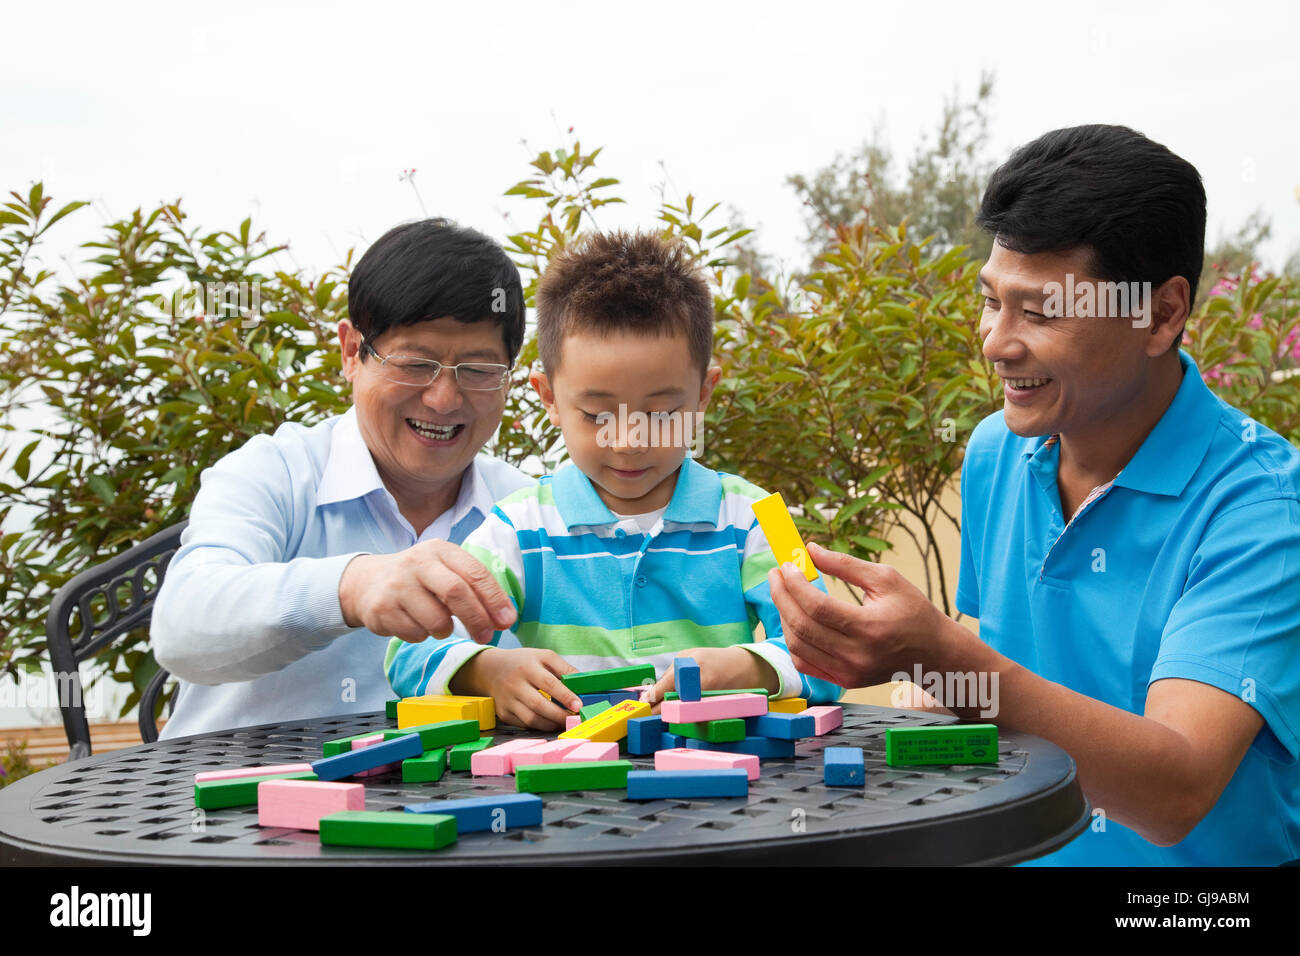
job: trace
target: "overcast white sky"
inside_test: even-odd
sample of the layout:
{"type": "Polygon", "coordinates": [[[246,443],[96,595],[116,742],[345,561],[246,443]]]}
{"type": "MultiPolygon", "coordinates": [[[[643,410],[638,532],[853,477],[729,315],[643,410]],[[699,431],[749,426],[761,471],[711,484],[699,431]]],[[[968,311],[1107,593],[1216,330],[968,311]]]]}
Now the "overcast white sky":
{"type": "Polygon", "coordinates": [[[588,147],[603,143],[602,170],[621,179],[629,206],[610,217],[610,224],[650,223],[663,160],[677,190],[735,205],[765,251],[798,262],[803,221],[785,176],[815,170],[883,124],[896,151],[905,156],[936,125],[945,95],[972,96],[982,69],[997,74],[991,133],[996,157],[1051,128],[1090,121],[1131,125],[1194,162],[1207,182],[1211,238],[1260,207],[1273,218],[1275,238],[1264,250],[1277,265],[1300,244],[1300,58],[1295,53],[1300,15],[1295,4],[1250,2],[1224,4],[1107,2],[1051,9],[1044,3],[652,3],[225,3],[202,8],[172,3],[6,3],[0,45],[0,187],[23,188],[39,177],[57,200],[96,200],[52,247],[69,251],[97,224],[139,206],[181,196],[195,223],[228,229],[250,214],[307,269],[328,266],[421,210],[401,171],[414,166],[427,209],[503,238],[508,229],[502,213],[520,207],[500,194],[526,174],[527,148],[560,145],[572,125],[588,147]]]}

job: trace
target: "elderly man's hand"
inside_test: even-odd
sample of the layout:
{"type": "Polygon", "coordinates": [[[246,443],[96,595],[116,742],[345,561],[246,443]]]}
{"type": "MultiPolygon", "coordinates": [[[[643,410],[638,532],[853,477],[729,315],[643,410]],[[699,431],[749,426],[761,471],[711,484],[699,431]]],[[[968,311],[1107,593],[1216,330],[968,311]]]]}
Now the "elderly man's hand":
{"type": "Polygon", "coordinates": [[[864,603],[860,606],[838,600],[816,589],[791,564],[769,572],[771,594],[781,616],[786,643],[798,671],[848,687],[860,687],[889,681],[896,672],[909,670],[914,663],[933,660],[950,620],[896,570],[882,564],[870,563],[811,544],[807,552],[817,568],[865,591],[864,603]]]}
{"type": "Polygon", "coordinates": [[[439,540],[425,542],[391,555],[361,555],[349,562],[339,583],[339,598],[345,622],[352,627],[364,627],[379,636],[395,636],[405,641],[419,642],[431,635],[443,639],[453,632],[453,615],[462,621],[471,637],[480,644],[490,641],[494,631],[509,627],[516,619],[515,607],[483,564],[451,542],[439,540]]]}

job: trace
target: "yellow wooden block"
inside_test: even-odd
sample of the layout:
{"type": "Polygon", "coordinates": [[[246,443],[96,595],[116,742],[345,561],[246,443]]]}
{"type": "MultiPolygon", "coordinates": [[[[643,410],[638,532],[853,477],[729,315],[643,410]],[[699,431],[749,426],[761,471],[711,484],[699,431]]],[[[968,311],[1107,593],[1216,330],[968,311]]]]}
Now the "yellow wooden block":
{"type": "Polygon", "coordinates": [[[605,710],[575,727],[560,734],[559,738],[578,739],[586,739],[597,742],[616,742],[627,736],[627,720],[639,717],[650,716],[651,705],[644,701],[624,701],[605,710]]]}
{"type": "Polygon", "coordinates": [[[808,708],[807,700],[803,698],[789,698],[785,699],[769,699],[768,712],[793,713],[800,713],[808,708]]]}
{"type": "Polygon", "coordinates": [[[781,494],[777,492],[753,503],[751,507],[775,556],[778,566],[790,562],[800,569],[809,581],[815,580],[819,575],[809,556],[781,494]]]}
{"type": "Polygon", "coordinates": [[[427,695],[419,697],[406,698],[398,703],[398,729],[446,720],[474,719],[479,722],[480,730],[490,730],[496,727],[495,703],[494,698],[457,695],[427,695]],[[411,716],[418,711],[420,717],[411,716]]]}

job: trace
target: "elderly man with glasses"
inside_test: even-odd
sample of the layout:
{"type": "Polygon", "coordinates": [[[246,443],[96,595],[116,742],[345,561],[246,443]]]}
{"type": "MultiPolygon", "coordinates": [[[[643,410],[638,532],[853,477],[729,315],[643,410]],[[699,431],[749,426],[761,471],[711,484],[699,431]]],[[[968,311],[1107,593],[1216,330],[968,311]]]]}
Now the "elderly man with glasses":
{"type": "Polygon", "coordinates": [[[152,632],[155,656],[181,680],[175,711],[160,735],[165,738],[297,718],[379,710],[390,695],[382,664],[388,637],[412,640],[451,635],[453,613],[475,631],[511,624],[515,610],[480,564],[457,547],[499,499],[532,481],[511,466],[478,452],[500,427],[510,370],[524,337],[523,295],[518,271],[499,246],[478,233],[435,218],[394,228],[377,241],[358,262],[349,282],[349,318],[338,325],[343,373],[354,389],[352,410],[311,427],[286,423],[272,435],[257,436],[204,472],[185,533],[155,605],[152,632]]]}

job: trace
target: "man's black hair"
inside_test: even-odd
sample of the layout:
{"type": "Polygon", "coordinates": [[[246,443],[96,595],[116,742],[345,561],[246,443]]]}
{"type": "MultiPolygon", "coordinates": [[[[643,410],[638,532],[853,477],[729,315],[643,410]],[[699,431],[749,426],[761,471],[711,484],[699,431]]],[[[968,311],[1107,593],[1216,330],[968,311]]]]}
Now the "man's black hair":
{"type": "Polygon", "coordinates": [[[351,273],[348,289],[349,318],[353,325],[371,342],[390,329],[448,316],[467,323],[483,321],[499,322],[510,363],[516,358],[524,338],[525,310],[519,270],[498,245],[483,234],[439,217],[400,225],[388,231],[367,250],[351,273]]]}
{"type": "Polygon", "coordinates": [[[1197,169],[1164,146],[1125,126],[1086,125],[1052,131],[1017,149],[992,175],[983,196],[976,222],[1008,250],[1024,254],[1059,253],[1082,246],[1091,250],[1091,272],[1102,281],[1150,281],[1153,289],[1177,274],[1187,279],[1193,302],[1203,264],[1207,198],[1197,169]]]}

